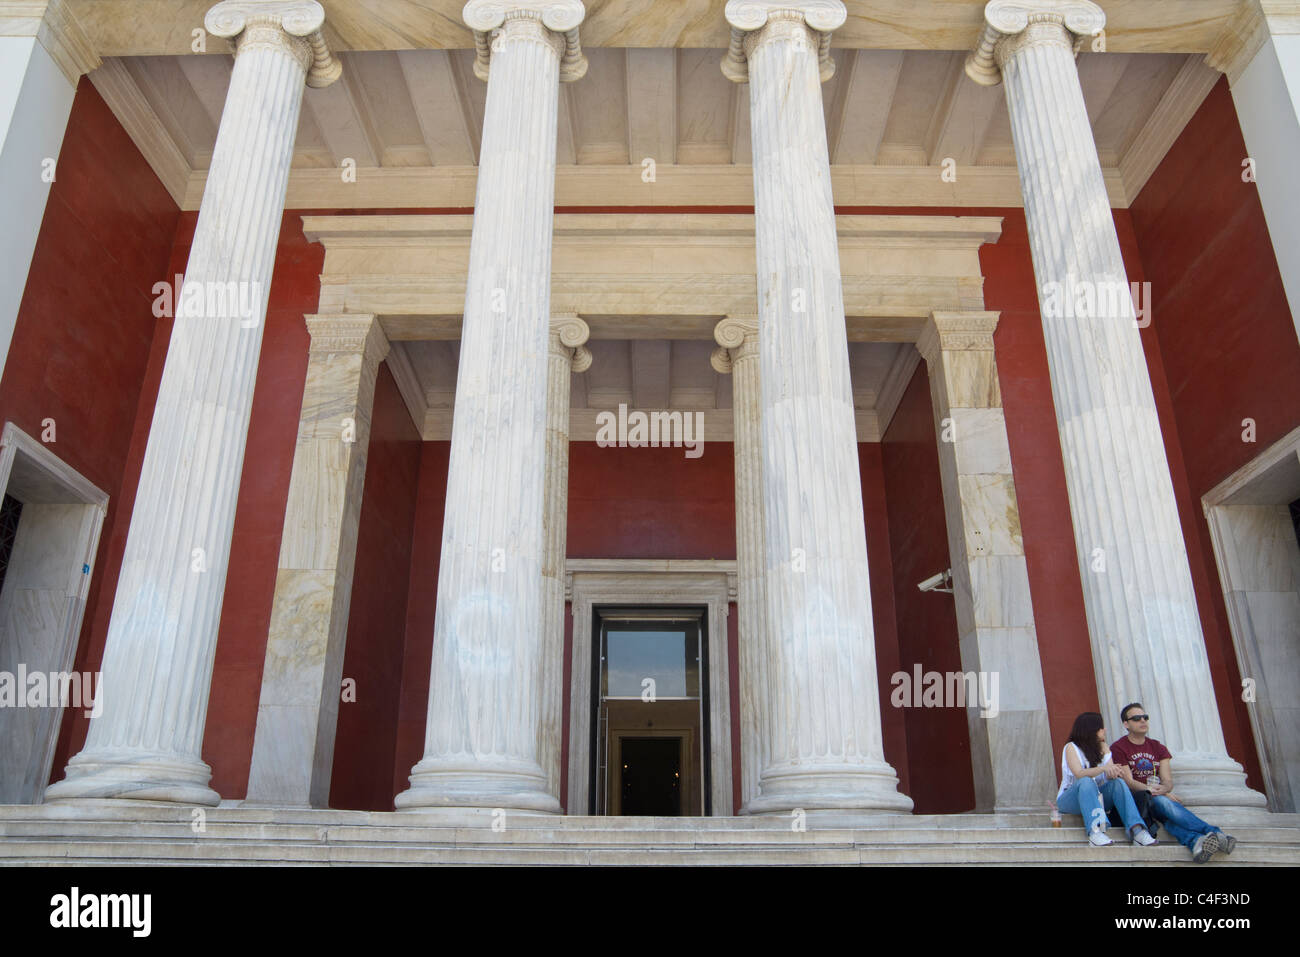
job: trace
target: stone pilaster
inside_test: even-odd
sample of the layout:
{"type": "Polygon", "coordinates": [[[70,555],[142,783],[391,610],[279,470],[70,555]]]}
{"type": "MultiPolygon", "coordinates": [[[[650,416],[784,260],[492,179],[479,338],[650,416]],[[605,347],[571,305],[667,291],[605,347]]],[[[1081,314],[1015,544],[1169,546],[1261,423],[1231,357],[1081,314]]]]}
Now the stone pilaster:
{"type": "Polygon", "coordinates": [[[862,502],[838,252],[820,82],[830,76],[829,35],[847,16],[840,0],[783,3],[731,0],[725,8],[733,39],[723,64],[724,75],[749,84],[756,224],[765,589],[767,612],[757,666],[769,688],[758,722],[763,740],[758,792],[747,805],[751,812],[785,812],[794,808],[910,810],[911,800],[898,793],[896,773],[884,760],[862,502]]]}
{"type": "Polygon", "coordinates": [[[219,796],[207,786],[211,770],[200,758],[234,518],[267,303],[304,83],[327,83],[339,73],[319,34],[325,14],[316,0],[228,2],[212,7],[205,20],[209,34],[235,38],[236,57],[175,318],[138,487],[103,658],[101,686],[107,703],[102,716],[92,721],[84,749],[69,762],[66,779],[47,789],[47,800],[100,797],[216,804],[219,796]]]}
{"type": "Polygon", "coordinates": [[[971,742],[977,810],[986,812],[1045,807],[1056,789],[1047,707],[1016,494],[992,338],[998,319],[998,313],[932,313],[916,345],[927,363],[938,446],[963,672],[976,674],[977,688],[966,687],[965,705],[971,742]]]}
{"type": "Polygon", "coordinates": [[[544,551],[542,565],[543,591],[543,631],[542,676],[543,715],[540,725],[539,761],[547,777],[548,792],[559,799],[562,729],[565,580],[571,380],[572,373],[583,373],[591,366],[592,354],[585,346],[590,334],[588,325],[575,314],[563,314],[552,317],[549,338],[546,413],[545,486],[543,520],[544,551]]]}
{"type": "Polygon", "coordinates": [[[375,315],[316,315],[305,317],[312,339],[283,530],[267,646],[246,804],[327,807],[357,541],[377,374],[390,346],[375,315]]]}
{"type": "Polygon", "coordinates": [[[1242,769],[1226,752],[1165,449],[1128,283],[1074,59],[1076,44],[1103,29],[1105,13],[1090,0],[992,0],[985,9],[986,28],[978,50],[968,59],[967,74],[981,83],[1004,83],[1042,312],[1046,348],[1100,699],[1108,728],[1119,729],[1119,708],[1136,699],[1152,710],[1154,730],[1175,755],[1179,794],[1191,805],[1263,806],[1264,796],[1246,788],[1242,769]]]}
{"type": "Polygon", "coordinates": [[[740,683],[741,791],[742,809],[757,794],[759,774],[764,761],[763,739],[759,732],[759,715],[766,712],[766,685],[758,664],[764,641],[766,610],[764,576],[762,465],[758,323],[757,316],[729,316],[717,324],[713,334],[718,345],[710,360],[715,371],[733,376],[733,427],[737,545],[738,664],[740,683]]]}
{"type": "Polygon", "coordinates": [[[585,72],[576,34],[585,12],[580,0],[470,0],[463,13],[476,38],[476,72],[488,82],[449,466],[424,757],[411,771],[411,787],[396,798],[396,807],[476,806],[558,811],[539,745],[544,718],[544,523],[550,279],[559,82],[585,72]]]}

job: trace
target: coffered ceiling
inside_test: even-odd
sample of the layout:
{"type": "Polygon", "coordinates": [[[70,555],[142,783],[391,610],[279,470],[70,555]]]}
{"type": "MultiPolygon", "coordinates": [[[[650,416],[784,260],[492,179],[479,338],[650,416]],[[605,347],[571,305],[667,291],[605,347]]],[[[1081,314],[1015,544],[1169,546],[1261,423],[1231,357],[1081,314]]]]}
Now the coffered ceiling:
{"type": "MultiPolygon", "coordinates": [[[[589,72],[581,81],[560,86],[557,206],[752,205],[748,86],[730,83],[719,70],[721,52],[714,49],[588,48],[589,72]]],[[[423,50],[343,52],[343,79],[328,88],[305,91],[288,198],[289,208],[472,208],[487,86],[472,74],[472,50],[423,50]],[[355,182],[341,174],[348,160],[356,166],[355,182]]],[[[835,75],[822,89],[835,199],[840,207],[874,205],[1016,206],[1021,200],[1003,89],[977,86],[963,74],[965,51],[834,49],[835,75]],[[954,161],[955,182],[941,174],[948,159],[954,161]]],[[[1080,79],[1113,205],[1127,206],[1218,78],[1198,54],[1086,52],[1078,57],[1080,79]]],[[[109,58],[90,76],[176,200],[186,209],[198,208],[232,67],[230,55],[109,58]]]]}

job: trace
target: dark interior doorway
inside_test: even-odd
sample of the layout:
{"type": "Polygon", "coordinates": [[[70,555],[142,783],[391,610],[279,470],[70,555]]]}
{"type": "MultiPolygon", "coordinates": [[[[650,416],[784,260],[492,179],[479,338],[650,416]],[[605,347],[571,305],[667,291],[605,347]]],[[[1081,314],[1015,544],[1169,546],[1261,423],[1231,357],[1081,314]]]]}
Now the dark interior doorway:
{"type": "Polygon", "coordinates": [[[621,741],[621,810],[623,815],[681,816],[682,738],[677,736],[669,737],[624,737],[621,741]]]}

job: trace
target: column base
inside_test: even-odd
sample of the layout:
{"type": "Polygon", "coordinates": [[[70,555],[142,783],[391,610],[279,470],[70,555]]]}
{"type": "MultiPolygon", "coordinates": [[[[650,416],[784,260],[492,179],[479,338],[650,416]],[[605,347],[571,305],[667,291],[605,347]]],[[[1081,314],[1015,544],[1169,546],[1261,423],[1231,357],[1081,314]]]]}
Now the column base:
{"type": "Polygon", "coordinates": [[[1188,807],[1267,808],[1267,799],[1265,795],[1246,786],[1246,775],[1241,765],[1229,758],[1213,755],[1182,754],[1174,758],[1171,763],[1174,780],[1174,792],[1188,807]]]}
{"type": "Polygon", "coordinates": [[[498,808],[553,813],[560,813],[560,802],[546,790],[546,778],[538,765],[514,761],[447,761],[439,759],[424,759],[414,767],[410,776],[411,787],[395,797],[394,806],[398,811],[431,808],[498,808]]]}
{"type": "Polygon", "coordinates": [[[219,794],[210,788],[211,769],[205,762],[178,760],[174,755],[134,751],[102,752],[83,752],[73,757],[67,766],[65,779],[46,787],[44,802],[99,800],[130,800],[216,807],[221,801],[219,794]]]}
{"type": "Polygon", "coordinates": [[[751,800],[743,812],[749,814],[788,813],[795,810],[867,810],[898,813],[912,813],[913,800],[898,791],[898,777],[888,764],[868,765],[790,766],[765,770],[759,780],[759,794],[751,800]]]}

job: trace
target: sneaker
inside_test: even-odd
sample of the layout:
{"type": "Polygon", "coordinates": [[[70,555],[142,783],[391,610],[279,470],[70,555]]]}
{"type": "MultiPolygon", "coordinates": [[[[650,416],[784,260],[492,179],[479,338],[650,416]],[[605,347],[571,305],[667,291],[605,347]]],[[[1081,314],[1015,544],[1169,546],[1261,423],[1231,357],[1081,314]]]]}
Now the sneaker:
{"type": "Polygon", "coordinates": [[[1132,839],[1133,843],[1141,846],[1154,846],[1159,843],[1157,839],[1153,837],[1145,827],[1137,827],[1132,834],[1132,839]]]}
{"type": "Polygon", "coordinates": [[[1217,833],[1212,832],[1201,836],[1197,839],[1192,848],[1193,859],[1197,864],[1207,862],[1214,853],[1221,849],[1217,833]]]}
{"type": "Polygon", "coordinates": [[[1230,855],[1237,845],[1237,838],[1220,831],[1215,832],[1219,845],[1219,850],[1226,855],[1230,855]]]}
{"type": "Polygon", "coordinates": [[[1107,835],[1104,830],[1096,829],[1089,834],[1089,842],[1094,846],[1105,846],[1110,845],[1114,842],[1107,835]]]}

